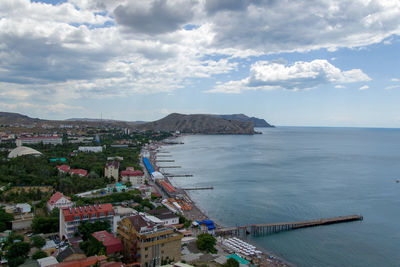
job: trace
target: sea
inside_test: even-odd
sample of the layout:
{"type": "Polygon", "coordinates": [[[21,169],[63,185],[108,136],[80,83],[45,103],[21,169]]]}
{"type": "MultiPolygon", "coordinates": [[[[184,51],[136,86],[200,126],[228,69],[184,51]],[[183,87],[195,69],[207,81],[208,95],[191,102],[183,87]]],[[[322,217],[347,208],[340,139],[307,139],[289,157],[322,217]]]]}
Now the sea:
{"type": "Polygon", "coordinates": [[[171,145],[163,147],[163,151],[169,151],[179,169],[166,169],[166,171],[179,174],[193,174],[193,177],[171,179],[172,184],[179,187],[206,187],[213,186],[214,190],[189,191],[189,195],[206,214],[220,225],[231,226],[299,221],[356,214],[362,215],[365,220],[281,232],[259,237],[247,236],[248,240],[265,250],[271,252],[297,266],[400,266],[400,184],[395,181],[400,178],[400,129],[300,127],[277,127],[275,128],[256,128],[263,134],[249,135],[189,135],[178,138],[184,145],[171,145]]]}

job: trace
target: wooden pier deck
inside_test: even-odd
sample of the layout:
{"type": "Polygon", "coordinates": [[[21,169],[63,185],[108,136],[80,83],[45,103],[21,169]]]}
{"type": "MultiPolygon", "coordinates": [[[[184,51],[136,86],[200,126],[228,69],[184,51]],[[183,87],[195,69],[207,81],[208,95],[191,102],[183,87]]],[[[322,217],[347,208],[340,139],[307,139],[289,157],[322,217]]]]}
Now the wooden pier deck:
{"type": "Polygon", "coordinates": [[[159,169],[164,168],[181,168],[181,166],[158,166],[159,169]]]}
{"type": "Polygon", "coordinates": [[[193,175],[191,174],[175,174],[165,173],[163,174],[167,177],[193,177],[193,175]]]}
{"type": "Polygon", "coordinates": [[[262,235],[268,234],[295,229],[303,228],[312,227],[323,225],[333,224],[340,223],[363,220],[363,216],[359,215],[349,215],[347,216],[343,216],[328,218],[324,218],[315,220],[311,220],[295,222],[274,223],[266,224],[259,224],[240,226],[236,227],[224,228],[216,230],[216,234],[223,235],[239,235],[243,234],[262,235]]]}
{"type": "Polygon", "coordinates": [[[175,160],[158,160],[158,159],[155,161],[160,162],[175,162],[175,160]]]}

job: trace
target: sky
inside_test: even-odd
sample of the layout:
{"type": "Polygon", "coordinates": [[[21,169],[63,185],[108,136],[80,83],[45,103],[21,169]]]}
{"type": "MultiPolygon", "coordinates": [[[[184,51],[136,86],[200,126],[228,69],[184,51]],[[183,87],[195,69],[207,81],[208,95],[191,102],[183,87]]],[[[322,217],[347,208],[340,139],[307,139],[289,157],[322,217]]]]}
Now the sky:
{"type": "Polygon", "coordinates": [[[89,118],[101,118],[134,121],[159,119],[173,112],[192,114],[198,113],[227,114],[241,113],[262,118],[275,125],[290,126],[387,127],[400,128],[400,0],[308,0],[304,1],[268,0],[75,0],[58,1],[0,0],[0,110],[46,119],[89,118]]]}

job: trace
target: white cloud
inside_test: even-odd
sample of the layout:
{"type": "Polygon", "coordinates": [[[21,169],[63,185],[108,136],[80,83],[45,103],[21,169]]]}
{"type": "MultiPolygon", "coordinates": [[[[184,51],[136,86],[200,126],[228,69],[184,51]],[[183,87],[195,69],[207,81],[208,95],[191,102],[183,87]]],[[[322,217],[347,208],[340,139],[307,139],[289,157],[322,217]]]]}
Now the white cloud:
{"type": "Polygon", "coordinates": [[[340,89],[342,89],[346,87],[342,85],[341,85],[336,85],[335,88],[340,89]]]}
{"type": "Polygon", "coordinates": [[[399,82],[400,80],[400,79],[396,78],[392,78],[391,81],[394,82],[399,82]]]}
{"type": "Polygon", "coordinates": [[[359,90],[364,90],[369,89],[369,86],[367,85],[365,85],[361,87],[360,86],[359,90]]]}
{"type": "Polygon", "coordinates": [[[279,88],[291,90],[310,89],[324,84],[337,83],[349,83],[367,81],[372,79],[359,69],[352,69],[347,71],[343,71],[331,64],[326,60],[319,59],[308,62],[299,61],[289,65],[277,62],[261,61],[254,63],[251,67],[249,77],[238,81],[231,81],[217,86],[208,92],[233,93],[239,93],[245,90],[269,90],[279,88]]]}
{"type": "Polygon", "coordinates": [[[389,86],[385,87],[386,90],[390,90],[398,88],[400,88],[400,85],[391,85],[393,86],[389,86]]]}

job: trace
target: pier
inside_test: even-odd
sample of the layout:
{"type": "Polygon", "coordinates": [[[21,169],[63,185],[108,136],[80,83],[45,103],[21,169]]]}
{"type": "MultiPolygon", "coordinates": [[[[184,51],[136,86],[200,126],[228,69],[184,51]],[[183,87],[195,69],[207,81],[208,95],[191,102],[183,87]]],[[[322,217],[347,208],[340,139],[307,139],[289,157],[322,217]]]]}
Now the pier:
{"type": "Polygon", "coordinates": [[[159,166],[160,170],[162,168],[181,168],[181,166],[159,166]]]}
{"type": "Polygon", "coordinates": [[[175,162],[175,160],[158,160],[158,159],[155,161],[160,162],[175,162]]]}
{"type": "Polygon", "coordinates": [[[211,190],[214,188],[212,187],[198,187],[194,188],[182,188],[182,190],[211,190]]]}
{"type": "Polygon", "coordinates": [[[161,154],[163,155],[159,155],[155,156],[158,158],[159,157],[172,157],[172,155],[166,154],[161,154]]]}
{"type": "Polygon", "coordinates": [[[259,224],[240,226],[236,227],[224,228],[216,230],[216,234],[221,235],[241,235],[250,234],[255,236],[268,234],[275,233],[282,231],[292,230],[302,228],[313,227],[323,225],[333,224],[340,223],[363,220],[363,216],[359,215],[350,215],[348,216],[342,216],[330,218],[324,218],[316,220],[301,221],[297,222],[274,223],[268,224],[259,224]]]}
{"type": "Polygon", "coordinates": [[[176,174],[164,173],[165,176],[170,177],[193,177],[193,175],[191,174],[176,174]]]}

